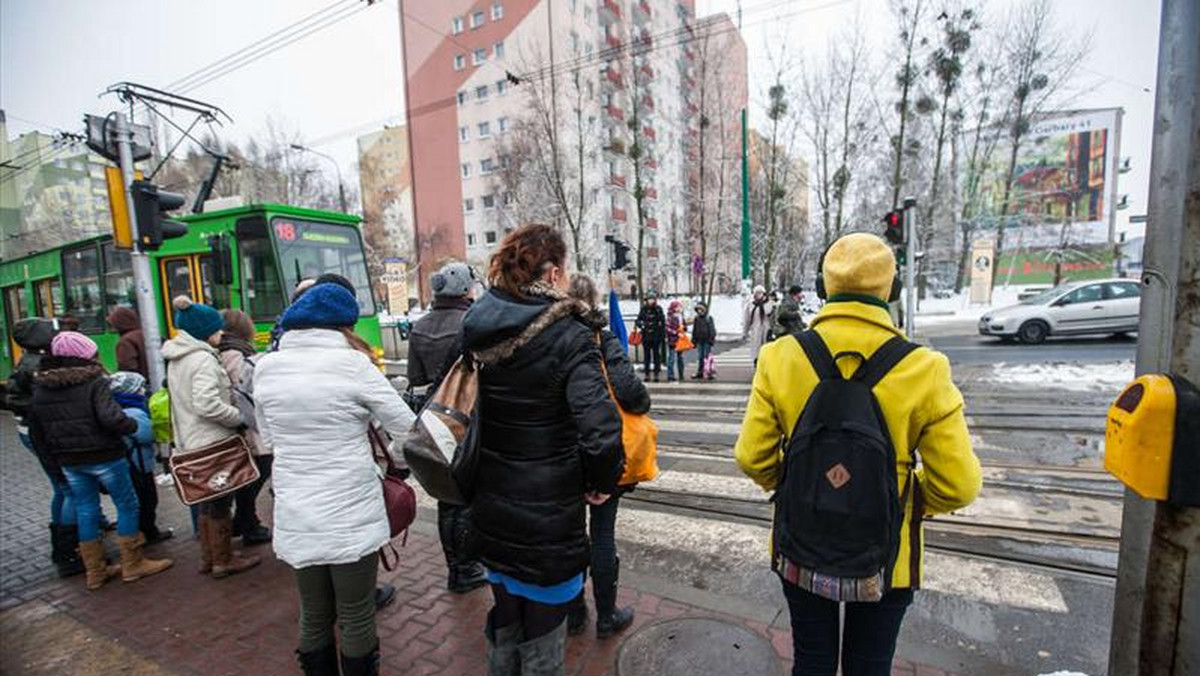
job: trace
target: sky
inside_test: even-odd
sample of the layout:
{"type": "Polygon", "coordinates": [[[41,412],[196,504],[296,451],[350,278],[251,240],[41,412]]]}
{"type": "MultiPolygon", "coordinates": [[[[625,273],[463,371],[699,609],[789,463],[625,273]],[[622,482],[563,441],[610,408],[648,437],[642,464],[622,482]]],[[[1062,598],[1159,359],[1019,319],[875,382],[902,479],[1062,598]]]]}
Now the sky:
{"type": "MultiPolygon", "coordinates": [[[[403,121],[403,73],[397,0],[382,0],[369,7],[358,0],[133,0],[0,0],[0,106],[7,114],[10,135],[34,129],[81,131],[83,113],[107,113],[119,105],[114,96],[98,97],[109,85],[125,80],[165,88],[193,72],[324,9],[333,8],[315,18],[329,24],[298,40],[194,89],[188,95],[220,106],[235,120],[216,131],[237,142],[264,131],[268,117],[301,134],[311,147],[334,156],[348,182],[353,182],[357,135],[403,121]]],[[[1091,33],[1093,46],[1080,75],[1076,108],[1120,107],[1124,109],[1120,156],[1131,158],[1133,171],[1120,177],[1120,193],[1129,195],[1130,208],[1118,216],[1118,228],[1132,214],[1145,214],[1155,83],[1159,6],[1151,0],[1053,0],[1057,23],[1072,34],[1091,33]]],[[[743,0],[743,30],[750,56],[751,97],[756,99],[771,71],[771,56],[783,46],[804,58],[817,58],[845,27],[860,19],[879,57],[894,44],[887,0],[743,0]]],[[[736,21],[738,0],[697,0],[698,15],[727,11],[736,21]]],[[[984,10],[989,16],[1002,16],[1013,3],[1009,0],[986,0],[984,10]]],[[[751,123],[759,116],[752,102],[751,123]]]]}

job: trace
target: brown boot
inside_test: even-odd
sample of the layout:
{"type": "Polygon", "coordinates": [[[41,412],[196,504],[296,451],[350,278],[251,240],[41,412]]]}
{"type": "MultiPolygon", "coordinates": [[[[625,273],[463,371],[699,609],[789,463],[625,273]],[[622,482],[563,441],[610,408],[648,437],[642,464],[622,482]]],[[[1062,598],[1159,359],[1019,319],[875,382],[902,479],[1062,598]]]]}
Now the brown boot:
{"type": "Polygon", "coordinates": [[[210,546],[212,553],[212,576],[218,579],[242,572],[259,564],[262,560],[257,556],[244,556],[240,553],[233,550],[231,541],[232,535],[232,521],[230,516],[219,519],[210,517],[209,521],[208,532],[210,546]]]}
{"type": "Polygon", "coordinates": [[[197,522],[198,536],[201,548],[202,558],[202,564],[197,573],[205,575],[211,574],[212,569],[212,553],[209,535],[210,528],[208,516],[202,514],[198,516],[197,522]]]}
{"type": "Polygon", "coordinates": [[[105,558],[105,552],[102,540],[98,539],[79,543],[79,551],[86,570],[86,586],[89,591],[97,590],[104,585],[107,581],[120,573],[120,567],[115,565],[109,566],[105,558]]]}
{"type": "Polygon", "coordinates": [[[143,552],[145,541],[144,537],[141,533],[131,536],[122,536],[118,538],[120,550],[122,578],[124,582],[130,582],[162,572],[171,567],[174,562],[170,559],[157,560],[145,558],[143,552]]]}

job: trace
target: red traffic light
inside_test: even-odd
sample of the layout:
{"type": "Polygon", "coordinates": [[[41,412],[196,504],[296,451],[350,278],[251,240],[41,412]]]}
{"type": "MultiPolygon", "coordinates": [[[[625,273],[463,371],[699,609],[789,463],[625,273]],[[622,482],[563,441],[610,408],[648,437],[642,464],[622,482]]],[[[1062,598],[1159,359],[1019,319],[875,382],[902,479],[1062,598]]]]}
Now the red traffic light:
{"type": "Polygon", "coordinates": [[[894,210],[887,213],[882,219],[885,225],[884,236],[886,240],[893,244],[903,244],[905,240],[903,211],[899,210],[894,210]]]}

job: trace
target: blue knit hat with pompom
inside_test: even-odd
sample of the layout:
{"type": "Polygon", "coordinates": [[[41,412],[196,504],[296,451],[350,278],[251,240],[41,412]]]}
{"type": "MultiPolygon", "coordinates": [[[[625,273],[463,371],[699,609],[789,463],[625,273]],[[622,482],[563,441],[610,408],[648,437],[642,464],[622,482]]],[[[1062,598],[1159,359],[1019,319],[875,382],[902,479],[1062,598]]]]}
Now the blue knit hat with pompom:
{"type": "Polygon", "coordinates": [[[172,303],[175,310],[174,321],[176,328],[190,335],[200,341],[204,341],[224,327],[224,321],[219,312],[208,305],[193,302],[189,297],[182,295],[176,297],[172,303]]]}
{"type": "Polygon", "coordinates": [[[360,309],[355,296],[337,283],[322,283],[311,287],[294,303],[285,312],[280,323],[284,330],[290,330],[312,328],[333,328],[352,327],[358,322],[360,309]]]}

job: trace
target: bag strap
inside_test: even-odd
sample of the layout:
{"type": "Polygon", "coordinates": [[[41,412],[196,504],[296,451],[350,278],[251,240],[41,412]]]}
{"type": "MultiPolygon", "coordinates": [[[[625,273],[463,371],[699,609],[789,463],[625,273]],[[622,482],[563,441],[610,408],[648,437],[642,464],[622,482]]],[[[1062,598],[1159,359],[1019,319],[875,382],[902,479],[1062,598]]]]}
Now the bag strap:
{"type": "Polygon", "coordinates": [[[595,341],[600,353],[600,364],[603,377],[611,399],[620,409],[620,407],[607,370],[603,349],[602,334],[598,329],[594,334],[595,341]]]}
{"type": "Polygon", "coordinates": [[[863,363],[855,373],[853,378],[862,382],[872,388],[909,354],[920,346],[899,336],[894,336],[875,351],[867,361],[863,363]]]}
{"type": "Polygon", "coordinates": [[[825,342],[815,330],[807,330],[793,335],[802,348],[820,380],[842,380],[843,378],[825,342]]]}
{"type": "Polygon", "coordinates": [[[382,432],[374,423],[368,425],[368,437],[374,457],[377,462],[383,462],[386,466],[386,473],[392,474],[396,469],[390,453],[387,451],[388,445],[382,432]]]}

